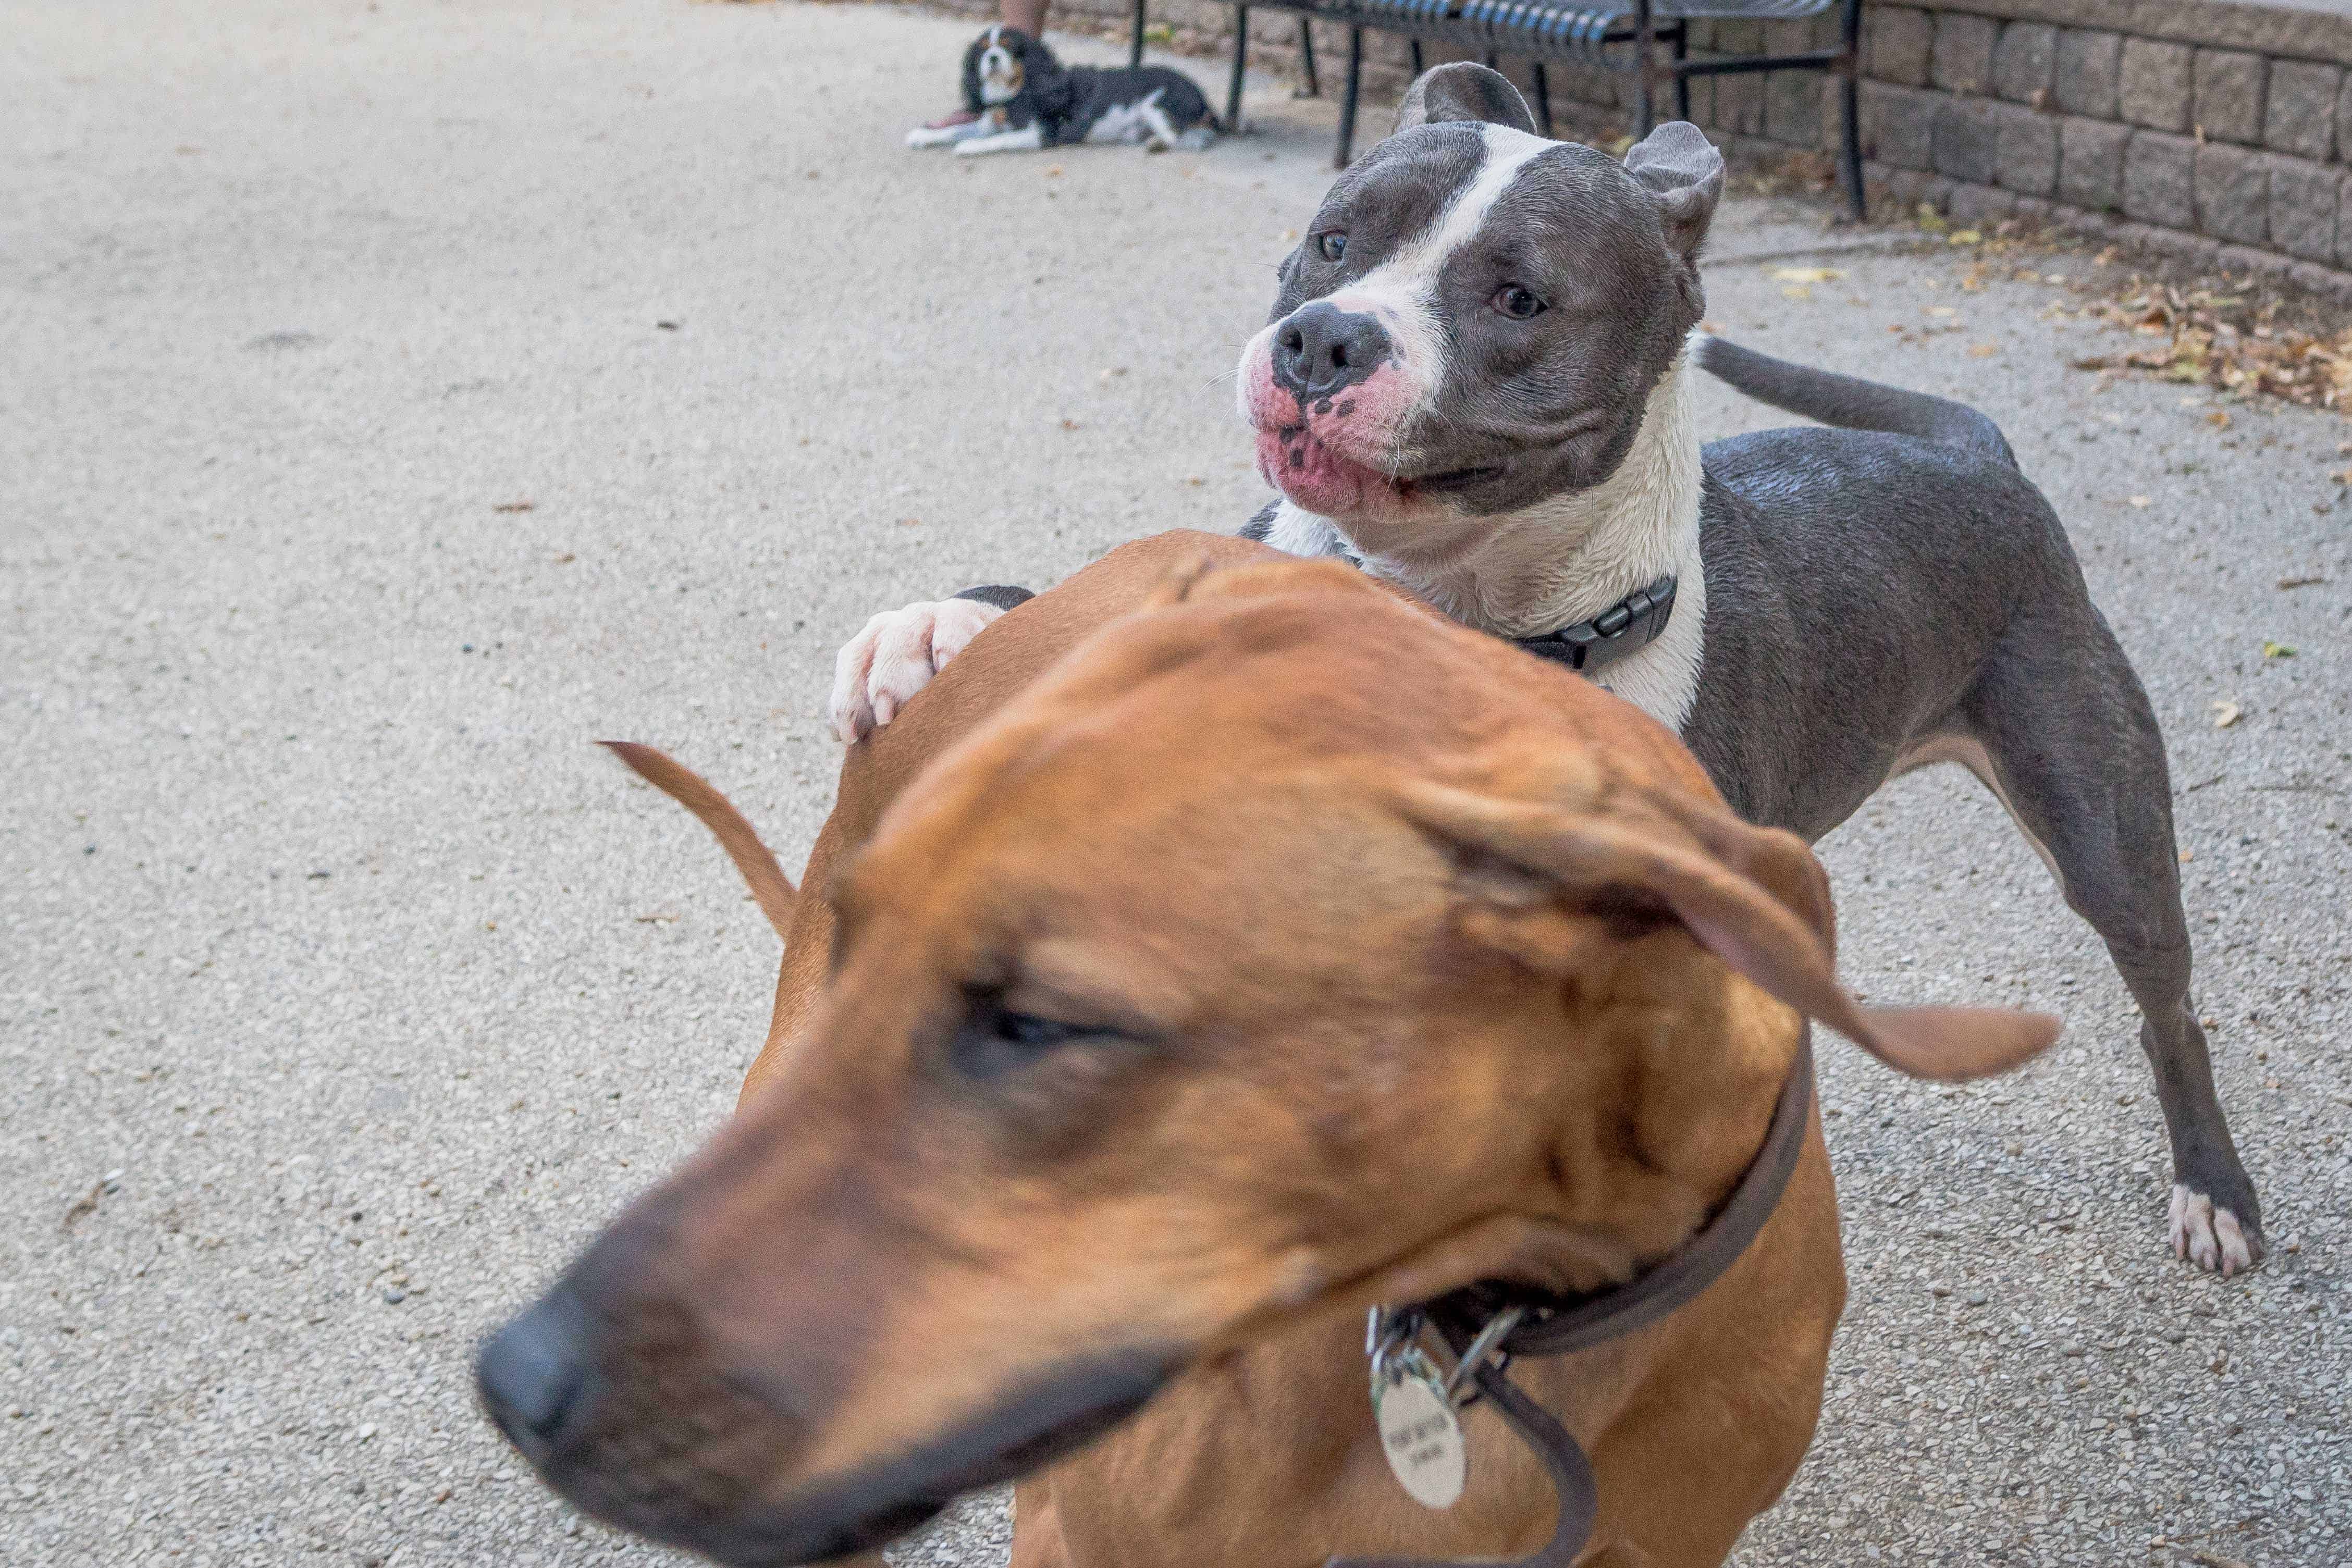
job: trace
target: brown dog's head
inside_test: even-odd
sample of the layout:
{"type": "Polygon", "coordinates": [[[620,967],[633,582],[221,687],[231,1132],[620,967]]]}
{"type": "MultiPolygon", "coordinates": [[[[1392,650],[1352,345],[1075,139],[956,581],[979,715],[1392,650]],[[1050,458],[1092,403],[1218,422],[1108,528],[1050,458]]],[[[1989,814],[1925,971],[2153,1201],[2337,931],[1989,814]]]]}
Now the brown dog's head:
{"type": "Polygon", "coordinates": [[[879,1542],[968,1490],[1033,1469],[1134,1410],[1184,1364],[1315,1313],[1422,1298],[1486,1277],[1582,1289],[1630,1275],[1678,1245],[1722,1197],[1754,1152],[1809,1011],[1907,1071],[1960,1077],[2010,1066],[2049,1041],[2055,1026],[2012,1013],[1860,1011],[1833,984],[1826,884],[1801,842],[1731,819],[1666,732],[1576,679],[1399,602],[1341,567],[1294,563],[1181,581],[1093,639],[919,776],[836,880],[831,977],[780,1072],[701,1153],[628,1213],[482,1355],[485,1403],[551,1482],[596,1515],[736,1564],[811,1562],[879,1542]]]}

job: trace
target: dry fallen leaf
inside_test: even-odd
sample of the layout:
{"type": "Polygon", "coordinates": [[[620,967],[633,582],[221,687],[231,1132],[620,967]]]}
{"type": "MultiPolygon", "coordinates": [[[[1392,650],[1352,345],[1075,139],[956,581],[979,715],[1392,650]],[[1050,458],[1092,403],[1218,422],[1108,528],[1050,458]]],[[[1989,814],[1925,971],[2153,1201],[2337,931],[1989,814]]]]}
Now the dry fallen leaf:
{"type": "Polygon", "coordinates": [[[1948,319],[1958,316],[1957,308],[1937,306],[1927,308],[1927,314],[1937,319],[1948,319]]]}
{"type": "Polygon", "coordinates": [[[2129,505],[2136,508],[2144,508],[2151,505],[2151,497],[2144,495],[2135,495],[2127,497],[2129,505]]]}
{"type": "Polygon", "coordinates": [[[1773,269],[1769,275],[1774,280],[1786,283],[1811,284],[1841,280],[1845,275],[1841,269],[1814,267],[1781,267],[1773,269]]]}
{"type": "Polygon", "coordinates": [[[2183,864],[2191,863],[2195,858],[2192,851],[2184,849],[2179,852],[2178,857],[2179,862],[2183,864]]]}
{"type": "Polygon", "coordinates": [[[1970,246],[1982,244],[1983,235],[1976,229],[1961,229],[1949,234],[1948,243],[1957,246],[1970,246]]]}
{"type": "Polygon", "coordinates": [[[2295,657],[2298,651],[2293,646],[2272,641],[2266,641],[2262,644],[2263,658],[2273,660],[2282,660],[2295,657]]]}
{"type": "Polygon", "coordinates": [[[2210,425],[2219,430],[2225,430],[2231,427],[2232,421],[2231,414],[2226,410],[2213,410],[2205,415],[2205,422],[2210,425]]]}
{"type": "Polygon", "coordinates": [[[2276,586],[2279,590],[2285,591],[2323,584],[2329,580],[2326,577],[2317,574],[2283,578],[2279,580],[2276,586]]]}
{"type": "Polygon", "coordinates": [[[494,504],[493,509],[495,513],[509,514],[516,514],[530,512],[535,509],[535,502],[526,499],[507,503],[494,504]]]}
{"type": "Polygon", "coordinates": [[[1811,288],[1803,285],[1790,285],[1780,289],[1783,297],[1791,300],[1801,301],[1810,299],[1811,296],[1811,288]]]}
{"type": "Polygon", "coordinates": [[[1063,166],[1057,163],[1047,166],[1044,171],[1045,177],[1051,178],[1060,176],[1064,172],[1063,166]]]}
{"type": "Polygon", "coordinates": [[[2234,726],[2243,716],[2239,704],[2228,701],[2215,701],[2210,705],[2213,712],[2213,728],[2226,728],[2234,726]]]}
{"type": "Polygon", "coordinates": [[[1969,357],[1981,359],[1992,357],[2000,351],[1999,344],[1992,342],[1982,342],[1971,346],[1968,350],[1969,357]]]}
{"type": "Polygon", "coordinates": [[[1081,428],[1079,422],[1070,418],[1066,418],[1061,421],[1061,428],[1065,431],[1076,431],[1081,428]]]}

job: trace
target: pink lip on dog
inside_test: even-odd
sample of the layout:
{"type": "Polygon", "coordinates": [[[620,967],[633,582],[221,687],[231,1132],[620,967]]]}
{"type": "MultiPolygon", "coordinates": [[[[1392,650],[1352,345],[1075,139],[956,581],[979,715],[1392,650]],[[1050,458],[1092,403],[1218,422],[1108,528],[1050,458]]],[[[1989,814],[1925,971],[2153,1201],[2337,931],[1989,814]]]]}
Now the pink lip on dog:
{"type": "Polygon", "coordinates": [[[1341,454],[1304,424],[1264,428],[1257,434],[1257,466],[1262,476],[1296,504],[1318,516],[1334,517],[1354,515],[1412,498],[1412,485],[1341,454]]]}
{"type": "Polygon", "coordinates": [[[1320,516],[1340,517],[1389,508],[1415,498],[1412,482],[1397,478],[1365,455],[1391,448],[1395,426],[1409,407],[1412,395],[1402,374],[1389,365],[1335,396],[1307,404],[1274,380],[1267,334],[1251,348],[1244,378],[1244,413],[1255,432],[1257,466],[1261,476],[1295,504],[1320,516]]]}

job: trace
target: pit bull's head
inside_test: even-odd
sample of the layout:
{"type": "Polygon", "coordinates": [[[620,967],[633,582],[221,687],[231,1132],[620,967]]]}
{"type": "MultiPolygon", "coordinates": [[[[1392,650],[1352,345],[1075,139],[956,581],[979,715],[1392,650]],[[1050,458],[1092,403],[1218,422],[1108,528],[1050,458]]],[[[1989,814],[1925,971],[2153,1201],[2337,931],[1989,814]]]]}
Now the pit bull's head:
{"type": "Polygon", "coordinates": [[[1335,520],[1362,549],[1407,552],[1441,532],[1599,483],[1617,469],[1643,424],[1647,400],[1704,312],[1696,260],[1723,184],[1723,160],[1693,125],[1666,123],[1617,161],[1589,147],[1539,139],[1517,90],[1494,70],[1458,63],[1429,71],[1410,90],[1395,132],[1335,182],[1297,249],[1284,262],[1271,321],[1244,349],[1238,370],[1240,411],[1255,430],[1261,473],[1302,509],[1335,520]]]}
{"type": "MultiPolygon", "coordinates": [[[[1133,1411],[1185,1364],[1318,1314],[1420,1299],[1487,1277],[1579,1289],[1628,1277],[1688,1237],[1750,1160],[1793,1057],[1800,1009],[1826,1019],[1906,1071],[1958,1077],[2011,1065],[2049,1040],[2055,1025],[2016,1014],[1859,1009],[1834,985],[1826,883],[1801,841],[1731,818],[1666,731],[1574,678],[1402,602],[1339,565],[1290,562],[1181,580],[1077,649],[915,779],[835,880],[830,975],[776,1074],[687,1166],[636,1204],[481,1355],[480,1390],[497,1420],[551,1484],[596,1516],[735,1564],[809,1563],[882,1542],[968,1490],[1034,1469],[1133,1411]]],[[[732,810],[666,782],[723,833],[740,865],[760,854],[732,810]]],[[[990,659],[992,627],[925,700],[990,659]]],[[[790,897],[770,868],[763,903],[790,897]]]]}

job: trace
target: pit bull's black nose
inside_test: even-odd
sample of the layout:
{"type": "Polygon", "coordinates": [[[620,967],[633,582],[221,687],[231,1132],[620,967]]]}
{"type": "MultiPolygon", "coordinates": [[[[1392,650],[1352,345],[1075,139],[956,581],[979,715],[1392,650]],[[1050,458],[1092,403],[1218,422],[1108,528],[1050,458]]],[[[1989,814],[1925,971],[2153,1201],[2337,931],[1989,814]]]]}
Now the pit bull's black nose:
{"type": "Polygon", "coordinates": [[[575,1418],[589,1401],[584,1395],[593,1375],[590,1359],[592,1327],[586,1306],[572,1290],[561,1286],[500,1331],[481,1350],[477,1365],[478,1388],[484,1406],[507,1437],[536,1463],[554,1448],[568,1422],[575,1418]]]}
{"type": "Polygon", "coordinates": [[[1322,400],[1367,379],[1391,354],[1391,340],[1379,321],[1370,314],[1346,312],[1324,301],[1315,301],[1292,313],[1276,330],[1272,363],[1277,382],[1304,402],[1322,400]]]}

